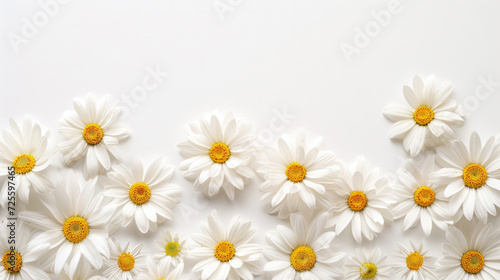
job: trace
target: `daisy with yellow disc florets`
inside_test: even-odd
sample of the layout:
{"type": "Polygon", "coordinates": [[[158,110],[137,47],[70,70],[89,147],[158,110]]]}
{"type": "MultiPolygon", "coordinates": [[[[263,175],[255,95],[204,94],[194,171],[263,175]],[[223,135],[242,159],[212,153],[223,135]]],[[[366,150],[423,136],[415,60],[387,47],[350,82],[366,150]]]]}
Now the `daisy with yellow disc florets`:
{"type": "Polygon", "coordinates": [[[340,279],[339,262],[346,255],[342,252],[335,251],[331,244],[335,236],[334,231],[327,231],[325,227],[328,217],[328,213],[323,213],[312,219],[306,219],[298,213],[290,215],[291,229],[282,225],[278,225],[275,231],[269,231],[267,234],[267,239],[271,247],[263,252],[269,261],[263,269],[273,275],[273,279],[340,279]]]}
{"type": "Polygon", "coordinates": [[[158,158],[144,171],[143,165],[138,161],[135,162],[130,170],[121,165],[114,165],[106,178],[103,179],[105,187],[104,195],[113,199],[111,203],[113,208],[118,209],[118,214],[123,216],[122,226],[126,226],[134,219],[138,228],[143,234],[150,230],[155,231],[157,227],[157,223],[161,223],[167,219],[173,219],[173,209],[180,200],[180,188],[176,185],[169,183],[173,173],[173,167],[167,166],[162,158],[158,158]]]}
{"type": "Polygon", "coordinates": [[[245,221],[238,217],[234,217],[231,221],[228,227],[225,227],[214,210],[208,217],[208,223],[202,224],[202,234],[193,234],[192,239],[198,246],[193,248],[190,252],[190,257],[197,261],[192,271],[198,274],[202,280],[248,279],[252,279],[260,273],[259,262],[262,257],[260,245],[250,243],[255,235],[256,231],[252,226],[250,221],[245,221]]]}
{"type": "Polygon", "coordinates": [[[109,238],[110,255],[110,259],[106,261],[107,268],[104,272],[104,276],[106,276],[108,280],[134,280],[141,273],[145,272],[146,266],[146,258],[144,254],[141,254],[142,244],[139,244],[133,247],[127,242],[126,246],[122,246],[113,238],[109,238]]]}
{"type": "Polygon", "coordinates": [[[454,101],[450,97],[452,90],[451,84],[447,83],[439,87],[436,84],[435,77],[431,76],[424,82],[419,76],[415,76],[413,82],[413,89],[405,85],[403,89],[404,96],[409,106],[393,105],[388,106],[383,110],[383,114],[390,120],[395,122],[391,129],[390,138],[403,139],[403,148],[413,157],[424,151],[428,147],[434,147],[439,144],[444,143],[454,138],[453,128],[459,127],[463,126],[464,122],[462,111],[459,105],[454,101]]]}
{"type": "Polygon", "coordinates": [[[397,262],[395,266],[395,273],[399,275],[399,279],[416,280],[439,280],[435,273],[437,266],[437,258],[430,256],[429,257],[427,252],[423,251],[423,247],[422,243],[418,248],[412,243],[410,242],[411,246],[412,247],[408,248],[398,242],[398,249],[396,257],[397,258],[397,262]]]}
{"type": "Polygon", "coordinates": [[[360,249],[358,248],[355,255],[350,257],[349,262],[348,260],[344,266],[344,280],[389,280],[392,272],[392,268],[389,265],[387,258],[387,256],[383,256],[381,251],[379,248],[372,250],[366,248],[360,249]]]}
{"type": "Polygon", "coordinates": [[[236,120],[230,112],[223,115],[213,114],[207,119],[202,119],[197,123],[193,123],[189,125],[188,134],[188,140],[177,145],[179,151],[186,159],[181,163],[180,168],[186,178],[194,181],[194,189],[203,193],[208,196],[213,196],[223,189],[230,200],[234,199],[235,189],[243,190],[245,186],[254,175],[252,170],[249,165],[252,163],[255,157],[255,151],[253,143],[255,137],[250,134],[251,130],[251,126],[247,123],[240,120],[236,120]]]}
{"type": "Polygon", "coordinates": [[[109,251],[107,242],[108,236],[107,226],[114,209],[104,206],[102,193],[95,191],[97,178],[82,184],[72,172],[68,172],[66,180],[58,183],[53,194],[40,197],[43,204],[52,214],[48,217],[36,211],[22,211],[17,215],[26,223],[41,230],[41,234],[50,245],[49,254],[54,255],[52,269],[56,274],[60,274],[65,265],[69,265],[68,277],[72,278],[76,270],[82,262],[88,262],[94,269],[101,269],[104,259],[109,258],[109,251]]]}
{"type": "Polygon", "coordinates": [[[154,253],[154,259],[161,263],[164,262],[171,263],[176,267],[179,263],[183,263],[184,259],[187,253],[186,243],[186,239],[181,236],[177,234],[173,235],[167,230],[162,235],[160,240],[157,244],[159,249],[154,253]]]}
{"type": "Polygon", "coordinates": [[[363,158],[359,158],[355,164],[350,168],[342,164],[341,177],[331,197],[331,207],[330,211],[333,215],[329,223],[330,226],[335,226],[335,231],[338,235],[351,223],[352,235],[358,243],[361,243],[363,234],[369,240],[373,240],[383,229],[386,222],[392,221],[392,215],[389,209],[396,199],[388,186],[388,179],[379,175],[379,170],[375,169],[369,170],[363,158]]]}
{"type": "Polygon", "coordinates": [[[261,184],[260,188],[263,193],[262,199],[267,205],[268,212],[272,214],[277,213],[281,219],[287,219],[290,213],[299,212],[304,213],[312,211],[317,207],[325,208],[329,206],[326,197],[327,189],[331,189],[339,168],[335,159],[335,155],[330,151],[322,150],[323,139],[319,137],[308,143],[304,132],[299,132],[293,142],[287,134],[278,139],[278,150],[271,150],[267,151],[268,158],[260,162],[257,171],[266,181],[261,184]]]}
{"type": "Polygon", "coordinates": [[[102,100],[96,101],[93,96],[89,95],[84,100],[74,99],[73,104],[74,111],[67,111],[60,121],[61,125],[58,132],[68,140],[59,145],[59,149],[65,158],[64,163],[69,166],[77,160],[81,158],[85,158],[85,162],[83,170],[86,178],[90,178],[103,173],[111,167],[111,156],[118,159],[119,155],[116,145],[122,140],[129,136],[129,131],[125,126],[116,123],[120,113],[119,107],[113,106],[109,98],[105,96],[102,100]]]}
{"type": "Polygon", "coordinates": [[[445,186],[433,184],[429,181],[430,175],[436,170],[435,159],[434,155],[429,155],[424,158],[417,159],[411,159],[405,162],[403,167],[397,171],[399,183],[394,186],[393,190],[398,198],[398,202],[392,209],[395,219],[404,218],[404,232],[419,222],[427,237],[431,234],[433,223],[444,232],[451,221],[451,216],[448,209],[448,199],[444,195],[445,186]]]}
{"type": "Polygon", "coordinates": [[[483,146],[477,133],[473,132],[471,135],[468,148],[464,143],[458,140],[453,142],[447,147],[437,148],[437,162],[442,168],[432,175],[431,181],[437,184],[446,185],[444,195],[450,198],[449,206],[451,213],[456,213],[455,217],[457,220],[463,216],[469,221],[475,216],[480,219],[483,223],[487,222],[488,214],[496,216],[496,207],[500,206],[500,146],[495,143],[495,137],[491,137],[483,146]]]}
{"type": "Polygon", "coordinates": [[[40,194],[53,191],[53,185],[49,179],[47,172],[52,162],[52,152],[48,150],[47,137],[38,124],[32,122],[31,118],[25,117],[20,126],[14,121],[10,119],[10,131],[3,131],[2,138],[0,142],[0,177],[5,176],[9,176],[1,190],[0,198],[2,207],[8,200],[8,192],[9,186],[16,188],[17,196],[21,202],[28,203],[31,189],[40,194]]]}
{"type": "Polygon", "coordinates": [[[500,230],[496,229],[490,224],[485,226],[474,222],[461,225],[460,229],[456,227],[450,227],[446,234],[446,242],[443,247],[443,253],[444,257],[440,260],[440,279],[447,280],[454,280],[458,279],[471,280],[479,280],[500,279],[500,268],[498,264],[500,263],[500,230]]]}

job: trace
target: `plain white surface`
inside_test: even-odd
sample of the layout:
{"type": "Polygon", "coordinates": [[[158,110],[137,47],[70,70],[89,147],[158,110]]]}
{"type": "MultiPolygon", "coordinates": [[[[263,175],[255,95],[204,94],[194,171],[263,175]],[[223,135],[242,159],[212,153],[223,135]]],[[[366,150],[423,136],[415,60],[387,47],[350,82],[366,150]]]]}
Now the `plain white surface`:
{"type": "MultiPolygon", "coordinates": [[[[481,79],[500,81],[500,37],[498,32],[500,3],[493,1],[334,1],[255,1],[233,0],[184,1],[72,1],[52,7],[53,15],[44,23],[42,4],[49,0],[15,2],[0,2],[0,129],[8,129],[8,118],[19,120],[28,113],[44,127],[51,129],[53,144],[61,140],[55,131],[63,112],[71,109],[71,100],[90,92],[111,94],[129,112],[123,120],[130,128],[131,137],[120,146],[124,164],[138,157],[148,163],[158,156],[164,156],[171,165],[178,166],[182,159],[174,145],[186,139],[184,126],[215,110],[233,112],[235,116],[253,123],[255,134],[269,132],[277,110],[284,108],[295,118],[273,133],[272,146],[281,133],[293,133],[302,128],[312,136],[324,136],[327,149],[333,150],[343,161],[350,163],[360,155],[389,174],[394,172],[406,156],[400,142],[393,142],[388,138],[390,123],[380,112],[389,103],[403,103],[402,86],[411,83],[413,75],[436,75],[439,82],[450,81],[454,86],[454,98],[466,107],[468,114],[465,126],[457,131],[457,137],[467,141],[471,131],[478,131],[483,140],[498,133],[500,90],[498,84],[490,88],[482,86],[481,79]],[[371,30],[373,36],[358,46],[358,52],[346,58],[340,46],[347,44],[355,47],[358,30],[371,30]],[[168,77],[159,76],[157,84],[140,97],[136,92],[153,69],[168,73],[168,77]],[[374,14],[397,7],[383,25],[374,23],[374,14]],[[38,23],[34,31],[22,34],[27,22],[38,23]],[[133,92],[136,98],[129,106],[122,98],[133,100],[133,92]],[[224,10],[221,18],[215,6],[224,10]],[[17,38],[18,45],[11,43],[12,38],[17,38]]],[[[265,245],[265,232],[284,222],[267,214],[260,202],[259,179],[255,179],[231,202],[221,195],[207,201],[198,198],[177,168],[173,181],[183,187],[182,203],[176,208],[176,219],[158,228],[184,234],[200,231],[199,223],[215,208],[227,222],[234,213],[251,220],[260,231],[256,241],[265,245]]],[[[402,222],[398,221],[386,227],[373,244],[365,241],[362,246],[372,245],[383,249],[384,254],[392,256],[398,242],[423,241],[434,256],[440,257],[444,233],[436,229],[428,239],[419,227],[402,233],[402,222]]],[[[116,235],[122,241],[145,242],[143,253],[152,250],[159,233],[140,235],[133,224],[116,235]]],[[[350,256],[358,245],[347,230],[333,241],[350,256]]],[[[498,217],[489,220],[499,225],[498,217]]]]}

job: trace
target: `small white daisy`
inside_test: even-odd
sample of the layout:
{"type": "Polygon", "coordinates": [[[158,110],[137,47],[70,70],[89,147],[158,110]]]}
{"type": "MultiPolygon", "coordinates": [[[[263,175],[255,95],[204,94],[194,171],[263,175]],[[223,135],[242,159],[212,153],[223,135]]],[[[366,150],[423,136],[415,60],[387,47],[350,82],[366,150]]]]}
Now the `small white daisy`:
{"type": "Polygon", "coordinates": [[[403,89],[404,96],[409,106],[391,105],[384,108],[383,113],[388,119],[395,122],[391,129],[390,138],[403,139],[403,148],[413,157],[417,155],[428,147],[433,147],[441,143],[445,143],[454,137],[454,133],[452,128],[461,127],[464,123],[461,109],[458,104],[449,97],[452,91],[452,86],[449,82],[439,87],[436,86],[435,77],[431,76],[426,80],[425,84],[419,76],[415,76],[413,82],[413,89],[405,85],[403,89]]]}
{"type": "Polygon", "coordinates": [[[145,172],[142,164],[139,160],[134,162],[131,170],[121,165],[113,165],[112,170],[103,180],[105,187],[104,195],[113,199],[111,203],[115,209],[118,209],[119,213],[123,217],[122,226],[126,226],[134,219],[138,228],[143,234],[150,230],[155,231],[157,227],[157,223],[161,223],[167,219],[172,220],[174,208],[180,200],[180,187],[176,185],[168,183],[173,173],[173,167],[167,166],[164,162],[163,158],[158,158],[149,166],[145,172]]]}
{"type": "Polygon", "coordinates": [[[341,276],[338,270],[339,261],[345,256],[345,253],[334,250],[331,244],[335,236],[335,232],[325,230],[325,226],[328,219],[328,213],[323,213],[312,219],[306,219],[298,213],[290,214],[291,229],[281,225],[277,226],[276,231],[269,231],[267,234],[267,241],[273,247],[263,251],[269,261],[264,267],[264,270],[273,274],[273,280],[284,279],[337,279],[341,276]]]}
{"type": "Polygon", "coordinates": [[[435,273],[437,266],[437,258],[427,255],[427,252],[423,252],[423,243],[417,248],[414,244],[410,242],[411,246],[411,249],[406,248],[403,244],[398,243],[398,249],[396,257],[398,262],[394,265],[396,274],[399,274],[400,279],[413,280],[436,280],[438,279],[435,273]]]}
{"type": "Polygon", "coordinates": [[[0,224],[0,253],[2,257],[2,268],[0,268],[0,279],[7,280],[48,280],[50,279],[46,272],[39,268],[38,263],[49,247],[49,243],[39,234],[35,234],[31,229],[26,227],[21,221],[21,223],[4,218],[0,224]],[[12,235],[10,227],[8,226],[11,222],[15,222],[15,234],[12,235]]]}
{"type": "Polygon", "coordinates": [[[266,181],[261,184],[260,188],[263,193],[262,199],[267,205],[268,212],[272,214],[278,213],[279,218],[286,219],[291,213],[300,212],[302,213],[309,212],[317,207],[327,208],[328,202],[325,195],[328,189],[332,188],[334,179],[339,168],[335,159],[335,155],[329,151],[322,150],[323,139],[319,137],[306,144],[306,137],[302,131],[297,134],[294,144],[288,135],[284,135],[278,139],[278,151],[274,150],[267,151],[268,158],[264,161],[260,162],[257,171],[266,181]]]}
{"type": "Polygon", "coordinates": [[[483,147],[477,132],[473,132],[471,135],[468,149],[463,142],[456,140],[449,146],[444,148],[438,147],[436,161],[442,168],[432,175],[431,182],[447,186],[443,194],[451,199],[449,203],[451,213],[457,213],[456,220],[464,216],[469,220],[476,216],[485,223],[487,222],[488,214],[496,216],[496,211],[495,206],[500,206],[500,146],[495,144],[495,137],[491,137],[483,147]]]}
{"type": "Polygon", "coordinates": [[[77,268],[83,262],[87,262],[97,269],[101,269],[104,258],[109,258],[109,251],[107,243],[108,236],[107,225],[113,212],[111,208],[104,208],[103,201],[104,196],[99,192],[95,192],[96,178],[82,184],[72,172],[68,172],[66,180],[57,184],[54,194],[40,197],[41,201],[51,214],[50,218],[35,211],[22,211],[17,215],[29,225],[37,228],[42,231],[41,235],[49,241],[50,245],[49,254],[55,256],[52,266],[54,273],[60,274],[65,265],[69,264],[69,275],[71,279],[77,268]]]}
{"type": "Polygon", "coordinates": [[[468,223],[461,226],[462,230],[454,226],[450,226],[446,234],[446,241],[443,247],[443,253],[444,257],[440,260],[440,265],[441,279],[448,280],[454,280],[458,279],[469,280],[481,280],[500,279],[500,268],[498,264],[500,263],[500,231],[489,224],[485,226],[474,223],[468,223]]]}
{"type": "Polygon", "coordinates": [[[89,94],[84,101],[77,99],[73,99],[73,105],[74,111],[67,111],[60,121],[61,125],[58,132],[68,140],[59,145],[59,149],[65,158],[64,163],[69,166],[75,161],[85,156],[85,162],[83,170],[86,178],[90,178],[103,173],[110,168],[111,164],[110,155],[118,159],[118,152],[116,145],[122,140],[129,136],[129,132],[127,128],[119,124],[116,124],[120,111],[119,107],[113,106],[109,98],[105,96],[102,100],[97,101],[89,94]]]}
{"type": "Polygon", "coordinates": [[[244,279],[252,279],[260,273],[259,261],[262,257],[261,253],[262,249],[260,245],[249,243],[255,235],[256,231],[252,226],[250,221],[245,221],[235,215],[227,228],[222,224],[215,210],[208,217],[208,223],[202,223],[202,234],[193,234],[192,238],[199,247],[193,248],[190,252],[190,257],[198,261],[191,271],[196,273],[200,273],[200,279],[205,280],[244,279]]]}
{"type": "Polygon", "coordinates": [[[108,280],[134,280],[137,276],[145,271],[146,267],[146,258],[144,254],[141,254],[142,244],[138,244],[132,248],[129,243],[122,247],[112,236],[109,240],[109,244],[111,255],[110,259],[106,261],[107,268],[104,273],[108,280]]]}
{"type": "Polygon", "coordinates": [[[350,168],[343,164],[341,169],[342,175],[337,186],[334,190],[334,195],[331,196],[331,204],[332,206],[330,210],[333,215],[330,221],[330,225],[335,226],[335,233],[340,234],[350,223],[352,228],[352,235],[358,243],[362,243],[362,234],[369,240],[373,240],[383,229],[386,221],[392,221],[392,215],[388,208],[396,201],[391,189],[387,186],[389,181],[384,177],[380,177],[378,169],[369,170],[363,158],[358,158],[354,165],[350,168]]]}
{"type": "Polygon", "coordinates": [[[243,190],[245,186],[254,175],[252,170],[249,165],[252,163],[255,157],[255,150],[253,144],[255,137],[250,134],[251,130],[251,126],[247,123],[240,120],[235,120],[231,113],[226,113],[223,117],[216,114],[211,115],[209,119],[202,119],[197,123],[190,123],[188,133],[188,140],[177,145],[180,154],[186,158],[180,165],[180,170],[184,172],[184,176],[188,179],[194,181],[194,187],[195,191],[200,191],[209,196],[213,196],[219,192],[222,187],[230,200],[234,199],[235,189],[243,190]]]}
{"type": "Polygon", "coordinates": [[[106,277],[97,275],[97,270],[93,269],[88,263],[85,262],[80,264],[72,278],[67,275],[69,275],[70,269],[68,265],[65,266],[63,270],[59,276],[60,280],[108,280],[106,277]]]}
{"type": "Polygon", "coordinates": [[[435,171],[435,157],[432,155],[428,155],[419,161],[415,159],[410,159],[404,163],[404,166],[397,171],[399,182],[393,190],[398,198],[398,202],[393,209],[394,218],[397,219],[404,217],[404,232],[420,220],[422,228],[427,237],[431,233],[433,223],[442,230],[445,231],[451,219],[448,209],[448,200],[444,195],[445,186],[432,184],[429,180],[431,173],[435,171]]]}
{"type": "Polygon", "coordinates": [[[154,258],[159,262],[165,262],[172,263],[173,266],[177,266],[179,263],[183,263],[183,260],[186,254],[186,239],[182,237],[177,234],[173,235],[167,230],[162,234],[160,241],[157,244],[159,249],[154,254],[154,258]]]}
{"type": "Polygon", "coordinates": [[[152,258],[148,257],[147,260],[147,273],[143,273],[138,276],[137,280],[162,280],[160,279],[167,280],[179,280],[183,271],[184,267],[184,263],[178,263],[176,266],[168,262],[161,262],[157,264],[154,262],[152,258]]]}
{"type": "Polygon", "coordinates": [[[14,180],[6,180],[2,188],[0,197],[3,205],[7,201],[8,187],[13,186],[9,182],[14,183],[19,200],[24,203],[28,203],[31,187],[38,193],[44,193],[53,191],[53,185],[49,179],[47,172],[52,162],[52,152],[48,150],[47,141],[47,136],[38,124],[33,124],[30,117],[25,117],[21,125],[10,119],[10,131],[3,131],[3,138],[0,142],[0,177],[7,176],[14,177],[14,180]],[[15,174],[9,174],[9,170],[15,172],[15,174]]]}
{"type": "Polygon", "coordinates": [[[387,261],[387,256],[382,256],[381,250],[379,248],[372,250],[365,248],[361,249],[357,248],[355,256],[351,256],[348,262],[344,266],[344,273],[345,277],[344,280],[364,280],[368,279],[373,280],[379,280],[390,279],[391,274],[392,270],[387,261]]]}

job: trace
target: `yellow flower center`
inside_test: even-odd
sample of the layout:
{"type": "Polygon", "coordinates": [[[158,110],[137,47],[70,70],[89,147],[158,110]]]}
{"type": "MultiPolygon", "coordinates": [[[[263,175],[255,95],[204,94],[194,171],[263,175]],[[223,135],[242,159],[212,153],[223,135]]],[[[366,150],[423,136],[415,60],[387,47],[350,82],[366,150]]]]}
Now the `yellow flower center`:
{"type": "Polygon", "coordinates": [[[434,113],[432,109],[430,107],[426,106],[420,106],[420,107],[416,109],[413,115],[413,117],[416,123],[422,126],[426,126],[429,123],[434,119],[434,113]]]}
{"type": "Polygon", "coordinates": [[[134,268],[135,260],[133,256],[129,253],[125,253],[125,252],[121,254],[117,261],[118,266],[124,271],[129,271],[133,269],[134,268]]]}
{"type": "Polygon", "coordinates": [[[181,250],[181,246],[176,242],[168,242],[165,247],[165,251],[166,255],[173,257],[176,257],[179,253],[181,250]]]}
{"type": "Polygon", "coordinates": [[[214,144],[211,148],[209,152],[209,155],[213,162],[221,164],[226,162],[229,158],[231,156],[231,152],[229,148],[226,144],[219,142],[214,144]]]}
{"type": "Polygon", "coordinates": [[[296,248],[295,248],[291,254],[290,259],[292,267],[297,271],[301,272],[310,270],[314,267],[316,260],[316,255],[313,249],[308,246],[303,245],[296,248]]]}
{"type": "Polygon", "coordinates": [[[377,268],[374,264],[370,263],[364,263],[360,268],[360,276],[364,279],[370,279],[374,278],[377,274],[377,268]]]}
{"type": "Polygon", "coordinates": [[[18,252],[14,251],[9,251],[4,254],[4,255],[2,259],[2,263],[4,267],[5,270],[9,273],[16,273],[20,271],[22,266],[22,258],[20,254],[18,252]]]}
{"type": "Polygon", "coordinates": [[[214,253],[216,258],[222,262],[226,262],[233,258],[235,254],[235,249],[233,245],[227,241],[220,241],[215,248],[214,253]]]}
{"type": "Polygon", "coordinates": [[[78,243],[82,241],[88,236],[89,232],[89,226],[87,222],[84,218],[76,216],[74,216],[66,220],[63,226],[63,232],[67,240],[74,243],[78,243]]]}
{"type": "Polygon", "coordinates": [[[103,131],[99,125],[97,124],[91,123],[86,126],[83,131],[83,137],[86,142],[91,145],[95,145],[99,143],[102,140],[103,136],[103,131]]]}
{"type": "Polygon", "coordinates": [[[151,195],[151,191],[148,185],[143,182],[139,182],[132,185],[129,190],[129,197],[131,201],[138,205],[142,205],[148,201],[151,195]]]}
{"type": "Polygon", "coordinates": [[[476,274],[480,272],[483,268],[484,266],[484,258],[482,254],[476,251],[468,251],[462,256],[461,261],[462,268],[468,273],[472,274],[476,274]]]}
{"type": "Polygon", "coordinates": [[[407,267],[411,270],[419,270],[423,264],[424,259],[423,258],[420,254],[419,252],[415,252],[411,253],[407,256],[406,261],[407,267]]]}
{"type": "Polygon", "coordinates": [[[419,205],[423,207],[426,207],[430,205],[434,202],[435,198],[435,194],[434,190],[426,186],[421,186],[415,191],[414,196],[414,201],[419,205]]]}
{"type": "Polygon", "coordinates": [[[296,162],[289,164],[286,170],[286,175],[290,181],[296,183],[300,182],[305,178],[306,174],[306,168],[302,165],[301,165],[296,162]]]}
{"type": "Polygon", "coordinates": [[[353,191],[350,195],[348,199],[348,204],[350,208],[354,211],[359,211],[363,210],[366,206],[367,204],[367,200],[366,195],[362,192],[357,191],[353,191]]]}
{"type": "Polygon", "coordinates": [[[28,154],[23,154],[18,156],[17,156],[13,162],[13,167],[15,168],[15,172],[18,174],[24,174],[30,172],[34,167],[36,162],[34,157],[28,154]]]}
{"type": "Polygon", "coordinates": [[[470,164],[464,169],[463,174],[463,176],[464,184],[469,187],[472,188],[478,188],[482,186],[486,183],[488,176],[486,169],[481,165],[477,164],[470,164]]]}

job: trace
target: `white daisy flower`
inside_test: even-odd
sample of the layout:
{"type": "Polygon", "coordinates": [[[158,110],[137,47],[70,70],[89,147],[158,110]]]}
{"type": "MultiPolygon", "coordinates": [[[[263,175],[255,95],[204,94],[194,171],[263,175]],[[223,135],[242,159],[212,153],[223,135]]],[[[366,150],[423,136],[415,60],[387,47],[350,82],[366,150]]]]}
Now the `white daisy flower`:
{"type": "Polygon", "coordinates": [[[278,213],[279,218],[286,219],[291,213],[300,212],[302,213],[309,212],[317,207],[328,208],[328,201],[326,198],[327,189],[331,189],[336,176],[336,172],[339,168],[335,159],[335,155],[329,151],[322,150],[323,140],[320,136],[309,143],[306,143],[306,137],[302,131],[296,135],[295,143],[292,142],[288,135],[284,135],[278,139],[278,151],[274,150],[267,151],[268,159],[259,163],[260,167],[257,170],[266,181],[261,184],[260,188],[263,193],[262,199],[267,205],[268,212],[272,214],[278,213]]]}
{"type": "Polygon", "coordinates": [[[7,280],[48,280],[50,279],[46,272],[39,268],[38,263],[49,247],[49,243],[39,234],[35,234],[31,229],[26,227],[23,223],[17,222],[4,218],[0,224],[0,253],[2,257],[2,268],[0,268],[0,279],[7,280]],[[15,232],[14,239],[12,239],[11,229],[8,225],[13,221],[15,224],[15,232]]]}
{"type": "Polygon", "coordinates": [[[245,221],[235,215],[231,221],[227,229],[220,220],[215,210],[208,217],[208,223],[202,223],[202,234],[193,234],[192,238],[199,247],[193,248],[190,252],[190,257],[198,261],[191,271],[197,273],[201,273],[200,279],[205,280],[244,279],[252,279],[260,273],[259,261],[262,257],[260,245],[249,243],[255,235],[256,231],[252,226],[250,221],[245,221]]]}
{"type": "Polygon", "coordinates": [[[344,273],[345,277],[344,280],[364,280],[368,279],[373,280],[379,280],[390,279],[391,274],[392,270],[387,261],[387,256],[382,256],[381,250],[379,248],[372,250],[365,248],[361,249],[357,248],[355,256],[351,256],[348,262],[344,266],[344,273]]]}
{"type": "Polygon", "coordinates": [[[118,159],[118,152],[116,145],[122,140],[129,136],[129,132],[127,128],[119,124],[116,124],[120,111],[119,107],[112,106],[109,98],[105,96],[102,100],[97,101],[89,94],[83,102],[78,99],[73,99],[73,105],[74,111],[67,111],[60,121],[61,125],[58,131],[68,140],[59,145],[59,149],[65,157],[64,163],[68,166],[80,158],[85,157],[85,162],[83,170],[86,178],[90,178],[103,173],[110,168],[111,164],[110,155],[118,159]]]}
{"type": "Polygon", "coordinates": [[[59,276],[60,280],[108,280],[107,278],[103,276],[95,275],[97,272],[97,270],[93,269],[88,263],[84,262],[77,269],[73,277],[69,277],[70,268],[67,264],[64,268],[62,272],[59,276]]]}
{"type": "Polygon", "coordinates": [[[38,193],[45,193],[53,191],[53,185],[49,179],[47,172],[52,162],[52,152],[48,150],[47,143],[47,136],[38,124],[33,124],[30,117],[25,117],[21,125],[18,125],[14,120],[10,119],[10,131],[3,131],[3,138],[0,142],[0,177],[9,175],[9,177],[13,176],[14,180],[6,180],[2,188],[0,196],[2,205],[7,202],[8,187],[12,185],[8,182],[13,182],[16,188],[17,195],[20,201],[27,204],[29,201],[29,195],[32,187],[38,193]]]}
{"type": "Polygon", "coordinates": [[[463,126],[464,122],[462,111],[459,105],[449,97],[452,91],[452,86],[449,82],[439,87],[436,86],[435,77],[431,76],[426,80],[425,84],[419,76],[415,76],[413,82],[413,89],[405,85],[403,89],[404,96],[409,106],[391,105],[384,108],[383,113],[388,119],[395,122],[391,129],[390,138],[403,139],[403,148],[413,157],[417,155],[428,147],[432,147],[450,140],[455,136],[452,128],[463,126]]]}
{"type": "Polygon", "coordinates": [[[194,187],[195,191],[200,191],[209,196],[213,196],[219,192],[222,187],[230,200],[234,199],[235,189],[243,190],[245,186],[254,175],[249,165],[252,163],[255,157],[255,150],[253,144],[255,137],[250,135],[251,127],[249,124],[240,120],[235,120],[231,113],[226,113],[223,117],[216,114],[211,115],[209,119],[202,119],[197,123],[190,123],[188,133],[188,140],[177,145],[180,154],[186,158],[180,165],[180,170],[184,172],[184,176],[188,179],[194,181],[194,187]]]}
{"type": "Polygon", "coordinates": [[[395,202],[395,198],[392,193],[392,191],[388,186],[388,180],[384,177],[379,176],[379,169],[375,169],[369,170],[363,158],[358,158],[355,164],[350,169],[343,164],[341,169],[342,175],[331,199],[332,206],[330,210],[333,215],[330,221],[330,225],[335,226],[335,233],[340,234],[350,223],[352,228],[352,235],[358,243],[362,243],[362,234],[369,240],[372,240],[383,230],[385,223],[392,220],[392,215],[389,209],[391,204],[395,202]]]}
{"type": "Polygon", "coordinates": [[[106,261],[107,268],[104,273],[108,280],[134,280],[137,276],[145,271],[146,267],[146,258],[144,254],[141,254],[142,244],[138,244],[132,248],[128,242],[123,248],[113,237],[109,239],[109,244],[111,255],[110,259],[106,261]]]}
{"type": "Polygon", "coordinates": [[[269,261],[264,267],[265,271],[271,272],[273,276],[272,280],[287,279],[294,280],[307,279],[338,279],[341,275],[337,268],[341,259],[345,256],[345,253],[336,251],[331,245],[332,241],[335,236],[335,232],[325,230],[325,226],[328,218],[328,213],[323,213],[317,216],[313,219],[306,219],[298,213],[290,214],[291,229],[281,225],[277,226],[276,231],[269,231],[267,234],[267,242],[273,246],[263,252],[269,261]]]}
{"type": "Polygon", "coordinates": [[[184,267],[184,263],[178,263],[176,266],[168,262],[161,262],[157,264],[154,262],[152,258],[148,257],[147,260],[147,273],[140,274],[137,279],[140,280],[154,280],[158,279],[169,280],[179,280],[183,271],[184,267]]]}
{"type": "Polygon", "coordinates": [[[414,244],[410,242],[411,246],[411,249],[406,248],[403,244],[398,243],[398,247],[399,249],[396,256],[397,262],[395,265],[395,273],[400,275],[399,279],[414,280],[437,280],[438,278],[434,272],[437,267],[437,258],[427,255],[427,252],[423,252],[423,246],[422,244],[417,248],[414,244]]]}
{"type": "Polygon", "coordinates": [[[473,223],[474,224],[467,223],[461,230],[453,226],[449,227],[446,236],[446,241],[443,247],[443,253],[444,257],[440,260],[440,265],[441,279],[448,280],[454,280],[458,279],[469,280],[473,280],[500,279],[500,268],[498,264],[500,263],[500,231],[489,224],[483,227],[482,225],[473,223]]]}
{"type": "Polygon", "coordinates": [[[179,263],[183,263],[183,260],[186,255],[186,239],[182,237],[177,234],[173,235],[167,230],[162,234],[160,241],[157,244],[159,249],[154,254],[154,258],[159,262],[165,262],[172,263],[173,266],[177,266],[179,263]]]}
{"type": "Polygon", "coordinates": [[[463,142],[456,140],[449,146],[445,148],[438,148],[436,161],[442,168],[432,176],[431,182],[438,184],[442,184],[446,186],[444,193],[445,197],[451,197],[449,204],[451,213],[457,213],[456,219],[465,216],[470,221],[474,215],[485,223],[487,222],[488,214],[496,216],[496,211],[495,206],[500,206],[500,146],[495,144],[495,137],[491,137],[483,147],[477,132],[471,134],[468,150],[463,142]]]}
{"type": "Polygon", "coordinates": [[[420,220],[422,228],[427,237],[431,233],[433,223],[442,230],[445,231],[448,225],[451,224],[451,217],[448,211],[448,200],[444,195],[445,186],[430,183],[429,179],[431,173],[435,171],[435,157],[432,155],[428,155],[420,161],[412,159],[405,162],[404,166],[397,171],[399,182],[393,190],[398,198],[398,202],[393,209],[394,218],[397,219],[404,217],[404,232],[414,225],[420,220]]]}
{"type": "Polygon", "coordinates": [[[142,163],[139,160],[134,162],[131,171],[122,165],[113,165],[112,170],[103,181],[105,186],[104,195],[113,199],[111,203],[115,209],[119,210],[118,214],[122,216],[122,226],[126,226],[134,219],[139,230],[144,234],[150,230],[156,231],[157,223],[163,222],[167,219],[172,220],[174,208],[180,200],[180,188],[176,185],[168,183],[172,176],[173,172],[173,167],[165,165],[163,158],[157,158],[144,172],[142,163]]]}
{"type": "Polygon", "coordinates": [[[29,225],[37,228],[42,231],[41,235],[50,242],[49,254],[55,256],[52,266],[55,273],[60,274],[65,265],[69,264],[69,275],[71,279],[82,262],[89,262],[93,268],[98,269],[102,268],[103,258],[109,258],[107,223],[113,213],[112,209],[103,207],[103,194],[95,192],[96,178],[82,184],[72,172],[68,172],[66,180],[57,184],[54,193],[40,198],[45,207],[51,212],[50,218],[35,211],[22,211],[17,215],[29,225]]]}

